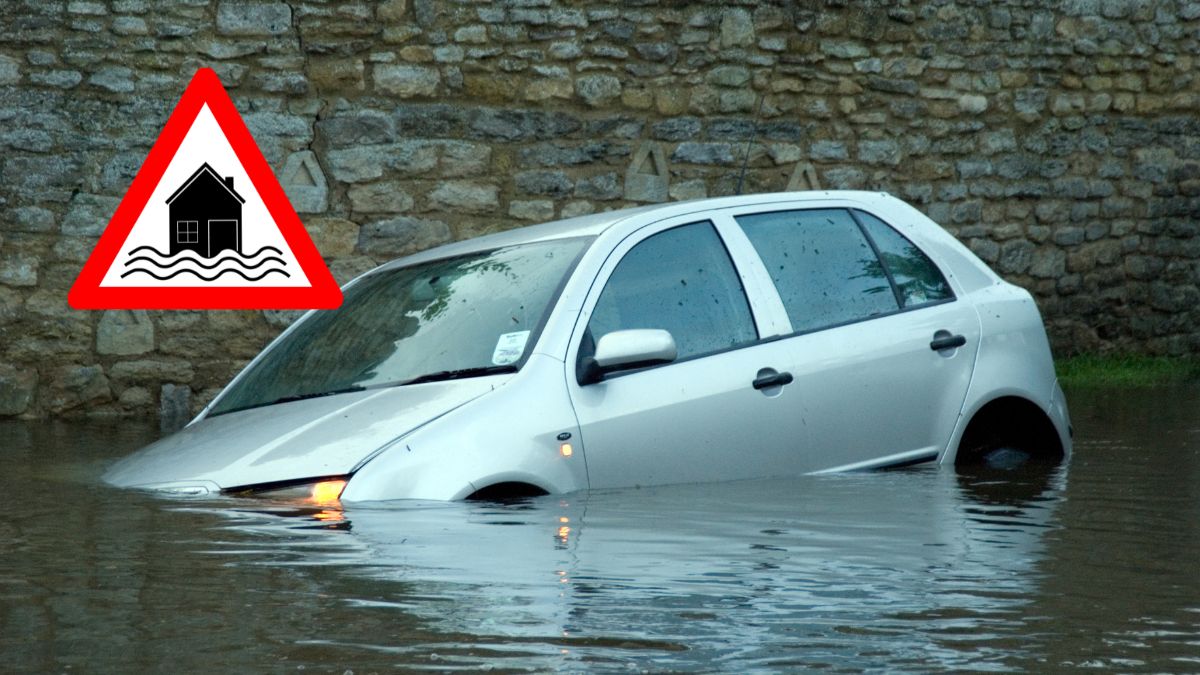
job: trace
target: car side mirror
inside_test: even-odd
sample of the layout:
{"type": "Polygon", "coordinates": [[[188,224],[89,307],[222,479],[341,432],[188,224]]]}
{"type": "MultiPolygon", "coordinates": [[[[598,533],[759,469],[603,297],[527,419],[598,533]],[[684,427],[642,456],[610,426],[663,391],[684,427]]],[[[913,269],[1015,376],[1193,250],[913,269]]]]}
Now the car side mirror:
{"type": "Polygon", "coordinates": [[[581,386],[601,381],[605,375],[611,372],[634,369],[671,362],[677,358],[677,346],[672,336],[667,330],[655,329],[631,329],[615,331],[605,334],[597,341],[594,355],[583,360],[579,380],[581,386]]]}

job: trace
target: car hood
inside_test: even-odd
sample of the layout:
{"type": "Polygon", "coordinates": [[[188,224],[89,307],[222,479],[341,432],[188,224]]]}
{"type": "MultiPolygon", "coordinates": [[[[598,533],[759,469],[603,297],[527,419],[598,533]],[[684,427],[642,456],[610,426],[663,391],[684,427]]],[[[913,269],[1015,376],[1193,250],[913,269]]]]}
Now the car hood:
{"type": "Polygon", "coordinates": [[[459,380],[393,387],[296,401],[223,414],[198,421],[118,462],[104,475],[104,481],[115,486],[144,488],[193,486],[217,489],[346,474],[386,444],[424,424],[491,391],[513,376],[507,374],[459,380]]]}

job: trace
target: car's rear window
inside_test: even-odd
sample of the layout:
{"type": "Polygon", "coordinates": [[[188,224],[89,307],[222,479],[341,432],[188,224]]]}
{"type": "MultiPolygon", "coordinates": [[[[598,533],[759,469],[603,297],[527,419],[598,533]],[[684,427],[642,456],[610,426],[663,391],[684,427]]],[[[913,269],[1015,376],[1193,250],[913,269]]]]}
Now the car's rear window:
{"type": "Polygon", "coordinates": [[[890,226],[871,214],[861,211],[854,212],[874,242],[881,258],[891,275],[905,309],[951,299],[953,294],[944,276],[932,261],[914,244],[890,226]]]}

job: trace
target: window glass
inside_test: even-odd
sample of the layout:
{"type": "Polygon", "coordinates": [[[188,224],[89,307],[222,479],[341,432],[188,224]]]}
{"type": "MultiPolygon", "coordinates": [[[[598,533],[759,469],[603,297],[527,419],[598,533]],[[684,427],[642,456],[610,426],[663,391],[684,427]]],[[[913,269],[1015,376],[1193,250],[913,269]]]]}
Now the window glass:
{"type": "Polygon", "coordinates": [[[182,220],[177,222],[177,236],[176,241],[179,243],[198,243],[198,221],[186,221],[182,220]]]}
{"type": "Polygon", "coordinates": [[[899,310],[898,304],[884,270],[858,225],[847,211],[839,209],[824,209],[767,213],[736,217],[757,250],[776,285],[789,316],[793,331],[805,332],[899,310]]]}
{"type": "Polygon", "coordinates": [[[516,368],[536,340],[542,322],[586,242],[577,238],[525,244],[373,272],[346,289],[341,308],[311,314],[227,389],[210,413],[215,414],[291,400],[414,382],[475,376],[516,368]]]}
{"type": "MultiPolygon", "coordinates": [[[[622,259],[610,277],[597,303],[589,324],[589,340],[595,340],[612,331],[628,329],[665,329],[674,336],[680,359],[729,348],[755,341],[757,334],[741,282],[723,245],[713,226],[708,221],[671,229],[654,235],[634,246],[622,259]]],[[[584,353],[592,351],[585,345],[584,353]]]]}
{"type": "Polygon", "coordinates": [[[905,308],[952,298],[953,294],[942,273],[926,255],[910,241],[890,226],[872,215],[861,211],[855,211],[874,242],[884,263],[892,276],[905,308]]]}

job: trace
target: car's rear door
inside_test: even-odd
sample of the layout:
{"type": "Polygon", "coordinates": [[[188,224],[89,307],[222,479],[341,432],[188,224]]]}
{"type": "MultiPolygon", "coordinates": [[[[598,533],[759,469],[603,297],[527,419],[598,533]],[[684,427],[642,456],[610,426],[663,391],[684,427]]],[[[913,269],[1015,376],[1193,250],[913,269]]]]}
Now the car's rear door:
{"type": "Polygon", "coordinates": [[[761,289],[754,287],[765,275],[737,271],[733,258],[749,249],[743,237],[730,243],[709,218],[684,217],[643,227],[618,244],[599,273],[584,305],[566,360],[568,386],[579,423],[591,487],[596,488],[764,477],[798,473],[795,450],[808,444],[805,425],[790,384],[755,388],[764,376],[783,370],[792,349],[778,341],[764,340],[782,334],[782,310],[773,291],[764,296],[775,305],[763,305],[761,289]],[[680,354],[675,362],[630,372],[609,374],[603,381],[581,385],[575,368],[606,332],[636,328],[665,329],[673,335],[680,354]]]}
{"type": "Polygon", "coordinates": [[[730,212],[757,252],[787,312],[791,336],[782,341],[789,347],[787,369],[795,376],[795,389],[812,444],[803,450],[813,469],[832,470],[898,465],[935,459],[949,440],[969,384],[979,341],[979,319],[974,309],[956,297],[944,275],[918,247],[877,216],[858,208],[777,208],[772,211],[743,209],[730,212]]]}

